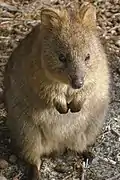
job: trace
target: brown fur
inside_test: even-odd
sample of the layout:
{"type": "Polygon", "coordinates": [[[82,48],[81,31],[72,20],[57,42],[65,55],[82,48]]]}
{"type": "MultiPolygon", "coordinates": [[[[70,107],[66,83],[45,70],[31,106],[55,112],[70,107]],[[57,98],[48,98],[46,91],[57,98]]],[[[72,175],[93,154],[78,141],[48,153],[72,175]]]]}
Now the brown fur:
{"type": "Polygon", "coordinates": [[[55,10],[47,9],[42,9],[41,16],[41,25],[37,25],[32,31],[19,45],[14,51],[11,56],[6,67],[5,78],[5,90],[6,104],[8,115],[8,119],[7,123],[16,146],[20,148],[20,153],[23,158],[31,164],[39,169],[41,162],[40,160],[41,156],[49,154],[54,151],[61,151],[67,148],[69,148],[78,152],[83,152],[88,146],[94,142],[103,124],[108,107],[109,95],[109,77],[106,57],[96,32],[96,15],[95,8],[90,4],[84,4],[79,10],[70,12],[70,9],[55,10]],[[84,78],[83,85],[80,89],[73,89],[71,86],[71,82],[76,83],[76,77],[79,82],[84,78]],[[61,52],[66,58],[66,63],[60,62],[59,57],[61,52]],[[85,62],[88,52],[90,55],[90,59],[86,62],[85,62]]]}

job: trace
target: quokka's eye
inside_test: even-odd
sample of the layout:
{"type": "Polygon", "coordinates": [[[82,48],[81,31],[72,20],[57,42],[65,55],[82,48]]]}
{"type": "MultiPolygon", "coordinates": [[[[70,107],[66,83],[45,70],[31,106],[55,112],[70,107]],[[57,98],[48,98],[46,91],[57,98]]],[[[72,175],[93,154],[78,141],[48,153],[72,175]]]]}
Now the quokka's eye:
{"type": "Polygon", "coordinates": [[[62,62],[66,62],[66,57],[62,54],[59,55],[59,60],[62,62]]]}
{"type": "Polygon", "coordinates": [[[88,53],[85,59],[85,62],[88,62],[90,59],[90,54],[88,53]]]}

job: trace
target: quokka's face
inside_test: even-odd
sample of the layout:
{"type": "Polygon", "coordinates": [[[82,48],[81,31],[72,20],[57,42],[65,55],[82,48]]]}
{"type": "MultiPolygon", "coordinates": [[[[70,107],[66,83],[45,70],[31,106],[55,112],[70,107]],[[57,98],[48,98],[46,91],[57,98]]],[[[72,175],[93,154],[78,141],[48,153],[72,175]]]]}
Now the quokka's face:
{"type": "Polygon", "coordinates": [[[43,15],[42,13],[43,19],[43,29],[44,27],[42,50],[42,64],[45,70],[47,77],[64,83],[70,85],[72,88],[77,89],[81,88],[84,84],[85,79],[87,72],[88,72],[92,62],[91,58],[91,47],[89,33],[93,27],[89,26],[88,19],[86,20],[87,19],[89,14],[93,13],[95,12],[88,12],[90,11],[89,7],[88,7],[85,12],[85,7],[81,7],[84,9],[80,11],[84,13],[80,19],[80,14],[71,10],[67,10],[63,12],[60,13],[64,15],[59,16],[56,12],[55,12],[51,10],[43,10],[43,15]]]}

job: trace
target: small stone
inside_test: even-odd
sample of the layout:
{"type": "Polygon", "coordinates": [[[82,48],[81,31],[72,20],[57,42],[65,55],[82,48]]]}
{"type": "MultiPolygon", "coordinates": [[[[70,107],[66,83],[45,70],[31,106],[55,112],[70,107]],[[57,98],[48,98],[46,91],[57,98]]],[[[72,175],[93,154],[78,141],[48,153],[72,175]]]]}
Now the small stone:
{"type": "Polygon", "coordinates": [[[11,139],[9,137],[8,141],[9,145],[11,143],[11,139]]]}
{"type": "Polygon", "coordinates": [[[103,159],[105,160],[103,161],[108,162],[108,159],[106,158],[103,159]]]}
{"type": "Polygon", "coordinates": [[[113,160],[109,159],[109,161],[112,165],[116,165],[116,162],[113,160]]]}
{"type": "Polygon", "coordinates": [[[0,176],[0,180],[7,180],[4,176],[0,176]]]}
{"type": "Polygon", "coordinates": [[[95,165],[99,163],[99,158],[97,157],[93,159],[92,164],[95,165]]]}
{"type": "Polygon", "coordinates": [[[0,94],[3,94],[3,90],[0,86],[0,94]]]}
{"type": "Polygon", "coordinates": [[[6,160],[2,159],[0,159],[0,169],[4,169],[8,167],[8,162],[6,160]]]}
{"type": "Polygon", "coordinates": [[[106,12],[106,16],[109,17],[111,17],[111,13],[110,12],[106,12]]]}
{"type": "Polygon", "coordinates": [[[65,173],[72,170],[71,169],[70,167],[66,167],[66,165],[64,164],[59,164],[55,166],[54,169],[56,172],[63,173],[65,173]]]}
{"type": "Polygon", "coordinates": [[[107,40],[110,39],[110,36],[105,36],[106,41],[107,40]]]}
{"type": "Polygon", "coordinates": [[[16,164],[17,157],[15,155],[11,155],[9,158],[9,161],[14,164],[15,162],[16,164]]]}
{"type": "Polygon", "coordinates": [[[118,162],[120,162],[120,154],[118,154],[117,157],[118,162]]]}
{"type": "Polygon", "coordinates": [[[51,3],[57,5],[59,4],[59,1],[57,0],[51,0],[51,3]]]}
{"type": "Polygon", "coordinates": [[[120,38],[117,42],[116,40],[116,44],[119,48],[120,46],[120,38]]]}
{"type": "Polygon", "coordinates": [[[116,32],[115,30],[111,30],[111,34],[113,35],[117,33],[116,32]]]}

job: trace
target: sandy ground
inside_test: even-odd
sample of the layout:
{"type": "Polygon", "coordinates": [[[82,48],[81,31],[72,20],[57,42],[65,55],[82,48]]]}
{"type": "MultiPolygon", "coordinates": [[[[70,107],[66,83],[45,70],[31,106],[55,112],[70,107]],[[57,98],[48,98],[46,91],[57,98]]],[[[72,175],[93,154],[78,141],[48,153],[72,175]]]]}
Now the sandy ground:
{"type": "MultiPolygon", "coordinates": [[[[81,166],[85,164],[84,163],[79,156],[72,152],[67,153],[58,157],[52,158],[44,158],[41,173],[43,180],[86,180],[120,180],[120,0],[96,0],[92,2],[97,6],[97,14],[98,28],[100,32],[100,36],[106,50],[108,56],[111,78],[111,99],[109,111],[108,115],[101,134],[97,140],[95,146],[91,149],[94,153],[95,157],[92,163],[88,167],[84,168],[84,174],[81,166]]],[[[20,0],[18,1],[0,1],[0,104],[0,170],[0,180],[5,180],[4,177],[10,180],[21,180],[25,179],[25,164],[18,159],[15,155],[15,153],[11,150],[10,143],[11,142],[7,128],[5,125],[6,117],[6,113],[4,107],[4,102],[2,101],[3,87],[3,76],[4,68],[9,56],[18,43],[31,29],[35,25],[39,22],[40,8],[44,5],[48,4],[48,2],[54,6],[62,5],[72,2],[69,0],[63,1],[55,0],[47,1],[49,0],[40,1],[37,0],[28,2],[20,0]]]]}

